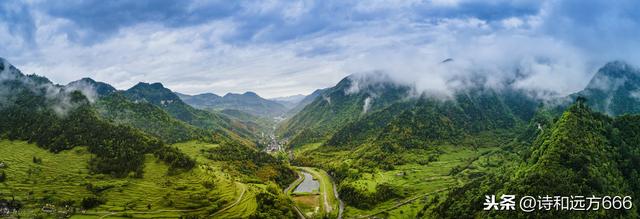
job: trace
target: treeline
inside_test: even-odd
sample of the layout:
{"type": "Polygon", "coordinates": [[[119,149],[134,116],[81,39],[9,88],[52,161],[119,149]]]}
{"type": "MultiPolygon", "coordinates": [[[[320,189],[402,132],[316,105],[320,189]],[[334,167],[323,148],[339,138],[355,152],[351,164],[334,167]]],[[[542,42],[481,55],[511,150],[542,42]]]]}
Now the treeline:
{"type": "Polygon", "coordinates": [[[278,186],[270,183],[267,187],[266,191],[260,193],[256,195],[257,207],[256,212],[248,218],[255,219],[269,219],[292,218],[296,218],[293,208],[294,203],[285,195],[281,192],[282,190],[278,186]]]}
{"type": "Polygon", "coordinates": [[[7,104],[0,106],[0,137],[12,140],[25,140],[54,152],[65,150],[78,146],[87,146],[90,152],[97,155],[90,160],[90,169],[95,172],[110,174],[116,177],[123,177],[133,172],[141,176],[144,160],[144,153],[154,153],[163,158],[175,168],[189,168],[193,166],[193,162],[183,154],[169,149],[159,140],[130,127],[115,125],[100,119],[84,95],[77,91],[66,93],[61,92],[56,95],[69,95],[52,100],[48,95],[47,86],[30,87],[21,80],[3,81],[1,86],[6,86],[13,94],[7,104]]]}
{"type": "Polygon", "coordinates": [[[347,183],[341,183],[339,191],[340,198],[345,201],[348,205],[353,206],[360,209],[369,209],[374,206],[378,203],[381,203],[394,198],[398,198],[405,197],[401,189],[390,184],[384,183],[376,185],[375,193],[367,192],[364,188],[359,188],[351,184],[347,183]]]}

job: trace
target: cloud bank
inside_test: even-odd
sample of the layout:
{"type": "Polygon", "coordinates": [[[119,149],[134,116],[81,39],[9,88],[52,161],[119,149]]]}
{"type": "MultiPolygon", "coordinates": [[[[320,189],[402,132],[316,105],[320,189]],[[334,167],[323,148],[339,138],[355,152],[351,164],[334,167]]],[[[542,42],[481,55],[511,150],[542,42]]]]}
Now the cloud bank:
{"type": "Polygon", "coordinates": [[[474,75],[486,76],[486,84],[491,85],[503,80],[515,80],[515,85],[524,89],[548,90],[563,94],[574,92],[584,87],[599,66],[610,60],[624,60],[636,65],[640,65],[640,42],[635,39],[640,33],[640,15],[633,10],[640,7],[640,2],[631,0],[613,1],[582,1],[494,0],[486,1],[464,0],[403,1],[387,0],[363,1],[208,1],[194,0],[178,2],[161,0],[119,1],[71,1],[58,2],[31,0],[26,2],[9,0],[0,4],[0,54],[25,72],[43,74],[61,85],[86,76],[107,82],[120,89],[125,89],[140,81],[161,82],[173,90],[190,94],[208,92],[219,93],[253,91],[267,97],[284,96],[301,93],[309,93],[318,88],[331,86],[347,75],[360,72],[385,71],[399,82],[415,84],[421,90],[443,92],[460,84],[451,84],[452,79],[474,75]],[[454,61],[442,64],[448,57],[454,61]]]}

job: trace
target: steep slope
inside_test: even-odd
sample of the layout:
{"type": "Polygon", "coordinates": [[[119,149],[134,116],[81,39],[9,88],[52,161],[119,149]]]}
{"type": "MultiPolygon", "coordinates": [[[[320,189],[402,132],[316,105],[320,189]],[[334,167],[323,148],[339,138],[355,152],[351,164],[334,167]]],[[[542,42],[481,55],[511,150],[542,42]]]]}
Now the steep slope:
{"type": "Polygon", "coordinates": [[[285,106],[275,101],[265,99],[252,92],[246,92],[243,94],[228,93],[222,97],[209,93],[205,94],[201,94],[192,96],[183,94],[179,94],[179,97],[186,103],[199,109],[220,110],[230,109],[243,111],[258,116],[267,117],[271,118],[283,115],[287,110],[285,106]]]}
{"type": "Polygon", "coordinates": [[[301,100],[292,108],[285,114],[285,118],[289,118],[293,116],[304,109],[305,107],[311,103],[317,98],[322,95],[322,93],[326,91],[328,89],[317,89],[312,93],[306,96],[301,100]]]}
{"type": "Polygon", "coordinates": [[[64,87],[68,90],[77,90],[82,91],[85,95],[90,96],[101,97],[106,96],[117,91],[114,87],[109,84],[102,82],[98,82],[90,78],[83,78],[76,81],[71,82],[64,87]]]}
{"type": "MultiPolygon", "coordinates": [[[[639,165],[640,151],[630,144],[637,144],[640,131],[640,116],[625,116],[614,119],[599,113],[592,112],[582,99],[575,104],[569,107],[549,129],[545,129],[538,135],[524,161],[514,169],[488,174],[452,191],[446,198],[429,210],[429,217],[450,218],[458,218],[460,214],[472,217],[524,218],[529,217],[624,217],[633,218],[638,216],[637,209],[621,211],[607,210],[578,212],[574,211],[536,211],[529,213],[518,211],[507,212],[483,211],[480,199],[487,194],[513,194],[521,197],[526,195],[537,196],[574,196],[578,195],[603,197],[610,195],[636,195],[640,184],[637,169],[639,165]]],[[[639,202],[634,199],[634,206],[639,202]]]]}
{"type": "MultiPolygon", "coordinates": [[[[540,101],[533,98],[523,90],[507,88],[496,90],[479,86],[456,90],[451,98],[435,98],[426,94],[416,95],[410,87],[372,79],[381,77],[379,75],[360,77],[356,79],[346,78],[334,87],[328,90],[302,111],[284,123],[279,128],[279,134],[290,139],[293,146],[301,145],[306,143],[327,141],[326,145],[338,147],[361,145],[366,140],[384,144],[395,142],[404,144],[404,148],[419,147],[432,141],[459,141],[466,135],[494,129],[510,129],[519,124],[523,124],[531,118],[540,101]]],[[[394,143],[386,148],[399,146],[394,143]]]]}
{"type": "Polygon", "coordinates": [[[94,104],[101,116],[117,124],[125,124],[137,128],[158,138],[168,143],[173,143],[196,139],[206,139],[210,142],[218,142],[222,139],[207,139],[208,136],[204,130],[188,124],[173,117],[165,111],[155,105],[145,102],[134,103],[120,93],[114,93],[101,98],[94,103],[94,104]]]}
{"type": "Polygon", "coordinates": [[[334,133],[346,124],[353,122],[370,112],[384,108],[395,102],[407,97],[411,89],[407,86],[403,86],[392,83],[380,82],[377,76],[365,75],[352,75],[342,80],[334,87],[322,92],[321,96],[317,98],[300,112],[287,120],[280,125],[277,132],[280,136],[290,139],[290,146],[294,147],[309,143],[327,140],[334,133]]]}
{"type": "Polygon", "coordinates": [[[172,148],[165,146],[162,142],[135,129],[125,126],[117,126],[99,118],[86,97],[81,92],[65,90],[62,86],[54,85],[46,78],[34,75],[26,76],[3,59],[0,60],[0,104],[0,134],[2,138],[25,140],[36,143],[40,147],[56,152],[70,149],[76,146],[88,146],[90,152],[97,155],[88,163],[92,171],[109,174],[116,176],[125,176],[132,172],[142,175],[142,165],[144,161],[144,153],[155,153],[174,167],[183,168],[192,168],[194,163],[172,148]]]}
{"type": "Polygon", "coordinates": [[[626,113],[640,113],[640,70],[624,62],[618,61],[607,63],[607,64],[601,68],[597,72],[584,90],[571,96],[573,97],[582,96],[588,99],[588,105],[597,111],[616,116],[626,113]]]}
{"type": "MultiPolygon", "coordinates": [[[[505,97],[504,93],[488,89],[470,89],[456,94],[454,100],[442,100],[424,97],[417,100],[414,106],[403,111],[390,121],[375,139],[375,143],[381,145],[385,151],[393,151],[428,147],[432,145],[447,143],[460,143],[465,137],[475,135],[484,131],[507,130],[514,130],[525,123],[525,118],[520,118],[516,116],[517,109],[507,103],[509,98],[505,97]]],[[[523,95],[518,97],[530,101],[528,106],[535,109],[536,104],[534,100],[523,95]]],[[[523,115],[529,118],[533,115],[523,115]]],[[[511,93],[517,91],[505,91],[511,93]]]]}
{"type": "Polygon", "coordinates": [[[172,116],[191,125],[213,132],[214,138],[226,138],[244,142],[248,144],[253,144],[253,139],[255,139],[255,135],[241,123],[218,113],[196,109],[186,104],[174,93],[159,83],[148,84],[142,82],[127,90],[122,94],[135,103],[149,103],[159,107],[167,112],[172,116]]]}

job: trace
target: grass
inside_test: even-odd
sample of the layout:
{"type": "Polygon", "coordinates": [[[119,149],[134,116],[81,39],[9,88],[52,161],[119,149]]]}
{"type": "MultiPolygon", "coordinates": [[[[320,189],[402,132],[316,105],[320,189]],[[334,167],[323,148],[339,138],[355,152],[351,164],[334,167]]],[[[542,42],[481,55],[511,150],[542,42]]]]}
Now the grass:
{"type": "MultiPolygon", "coordinates": [[[[499,145],[490,144],[476,149],[469,147],[450,145],[442,145],[426,150],[410,150],[399,154],[406,163],[395,166],[393,170],[388,171],[377,169],[371,172],[360,172],[358,179],[348,179],[342,182],[362,189],[372,194],[376,192],[376,186],[383,183],[389,184],[396,188],[400,188],[404,197],[392,199],[384,202],[378,203],[369,209],[358,209],[347,204],[345,208],[344,217],[349,218],[376,214],[384,218],[414,218],[426,202],[427,197],[421,197],[426,194],[441,193],[464,182],[465,177],[450,175],[452,169],[457,168],[462,169],[461,176],[468,176],[475,172],[480,171],[484,163],[491,163],[496,166],[495,161],[500,159],[489,159],[485,154],[497,150],[499,145]],[[437,153],[437,159],[424,162],[437,153]],[[403,203],[409,199],[411,202],[403,203]],[[400,202],[403,205],[397,206],[400,202]]],[[[308,144],[299,149],[300,156],[312,158],[313,163],[319,163],[337,165],[344,163],[351,164],[358,155],[366,153],[370,148],[365,145],[351,150],[327,150],[316,147],[321,144],[308,144]]]]}
{"type": "Polygon", "coordinates": [[[55,154],[23,141],[0,140],[0,160],[8,165],[2,169],[7,175],[7,180],[0,184],[0,198],[7,199],[14,198],[24,204],[21,217],[33,217],[43,214],[39,209],[46,203],[56,204],[57,210],[63,211],[63,201],[70,201],[78,208],[82,198],[97,196],[107,201],[101,206],[87,211],[85,215],[77,214],[73,218],[97,217],[107,215],[111,217],[138,217],[143,218],[166,217],[178,217],[185,214],[208,215],[236,201],[242,189],[247,191],[239,203],[228,210],[225,216],[234,217],[247,217],[255,211],[256,207],[255,195],[262,187],[235,182],[232,176],[223,172],[217,163],[209,162],[198,154],[200,149],[217,146],[194,142],[178,144],[176,146],[197,160],[199,166],[189,171],[184,171],[168,176],[168,166],[151,155],[146,155],[143,178],[112,178],[111,176],[99,174],[90,174],[87,165],[92,156],[85,147],[78,147],[55,154]],[[88,185],[105,189],[101,192],[89,191],[88,185]],[[33,163],[33,156],[42,159],[41,164],[33,163]]]}
{"type": "MultiPolygon", "coordinates": [[[[392,171],[385,171],[370,175],[371,178],[363,178],[361,183],[367,183],[369,189],[375,189],[375,185],[382,183],[388,183],[398,188],[403,188],[405,193],[405,198],[386,201],[377,205],[373,208],[364,210],[350,207],[346,209],[346,215],[369,215],[373,213],[382,212],[386,209],[390,209],[402,201],[426,194],[435,193],[448,189],[461,184],[463,180],[450,175],[451,170],[455,167],[459,166],[468,167],[471,162],[475,161],[485,153],[498,149],[495,147],[486,147],[475,150],[467,148],[452,146],[444,146],[440,148],[445,152],[439,156],[437,161],[431,162],[425,165],[412,163],[398,166],[392,171]]],[[[407,204],[386,212],[381,215],[391,218],[408,218],[415,217],[418,212],[424,205],[426,198],[420,198],[407,204]]]]}
{"type": "Polygon", "coordinates": [[[306,195],[302,196],[296,196],[292,198],[293,200],[302,212],[308,217],[312,218],[312,217],[320,212],[320,195],[306,195]]]}

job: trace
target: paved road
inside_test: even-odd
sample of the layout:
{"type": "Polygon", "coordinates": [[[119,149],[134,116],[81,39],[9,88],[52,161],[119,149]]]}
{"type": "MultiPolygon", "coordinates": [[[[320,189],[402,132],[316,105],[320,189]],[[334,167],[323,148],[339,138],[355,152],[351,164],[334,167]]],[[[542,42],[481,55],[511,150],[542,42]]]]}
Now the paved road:
{"type": "Polygon", "coordinates": [[[285,195],[286,194],[289,194],[290,191],[294,191],[292,190],[296,188],[295,187],[300,184],[300,182],[304,180],[304,176],[298,171],[296,171],[299,177],[284,190],[285,195]]]}

